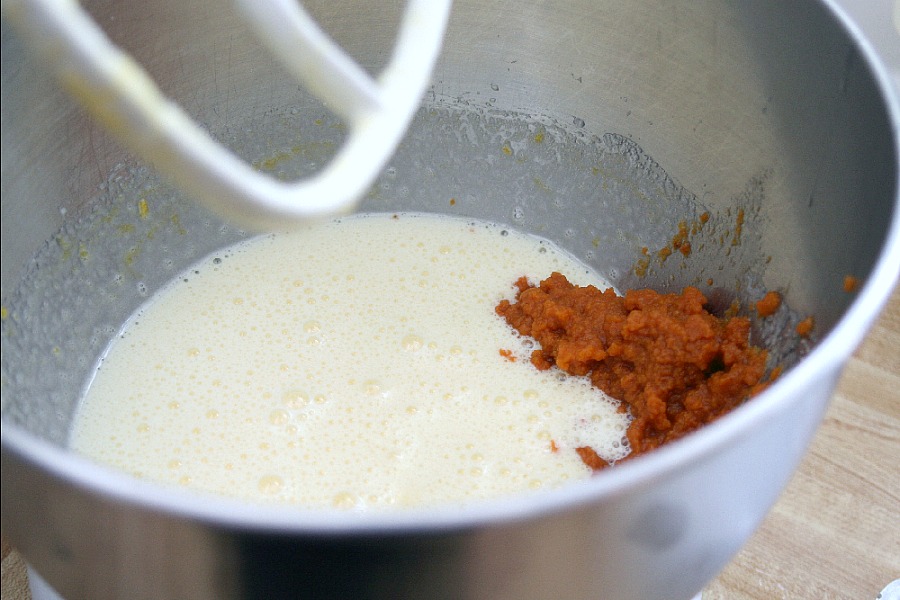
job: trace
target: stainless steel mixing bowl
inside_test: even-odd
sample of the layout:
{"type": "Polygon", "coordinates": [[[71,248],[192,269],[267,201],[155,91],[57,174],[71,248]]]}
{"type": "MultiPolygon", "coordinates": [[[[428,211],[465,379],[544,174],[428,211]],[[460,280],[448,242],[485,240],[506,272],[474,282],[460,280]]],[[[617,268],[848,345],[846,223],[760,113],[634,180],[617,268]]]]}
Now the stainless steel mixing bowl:
{"type": "MultiPolygon", "coordinates": [[[[347,514],[255,505],[152,485],[89,462],[66,451],[66,434],[82,388],[100,354],[124,321],[153,291],[197,259],[247,235],[200,209],[129,156],[71,102],[2,25],[2,529],[42,577],[65,598],[248,598],[305,597],[376,598],[689,598],[713,577],[750,536],[789,479],[823,413],[842,366],[887,298],[900,270],[900,212],[898,208],[898,101],[876,56],[829,1],[605,1],[457,1],[445,48],[424,106],[393,162],[364,201],[363,211],[419,210],[491,219],[554,239],[621,287],[699,285],[719,307],[738,300],[746,311],[765,289],[781,290],[787,305],[773,318],[755,324],[753,334],[787,370],[769,389],[725,418],[666,448],[562,489],[475,504],[386,514],[347,514]],[[681,221],[693,230],[691,255],[663,257],[681,221]],[[812,337],[797,337],[794,324],[811,314],[816,321],[812,337]],[[857,292],[841,290],[846,274],[859,279],[857,292]]],[[[222,2],[86,2],[113,39],[144,63],[164,88],[217,137],[259,167],[288,179],[317,169],[343,139],[342,126],[288,78],[222,2]]],[[[328,31],[367,67],[384,64],[401,7],[393,3],[305,2],[328,31]]]]}

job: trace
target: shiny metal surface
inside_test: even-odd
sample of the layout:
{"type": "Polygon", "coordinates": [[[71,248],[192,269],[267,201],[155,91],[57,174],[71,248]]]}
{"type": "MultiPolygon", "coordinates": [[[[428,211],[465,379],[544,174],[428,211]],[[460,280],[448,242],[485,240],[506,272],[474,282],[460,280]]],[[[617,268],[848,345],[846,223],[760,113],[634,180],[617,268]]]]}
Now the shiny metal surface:
{"type": "Polygon", "coordinates": [[[369,75],[326,36],[297,2],[236,1],[244,20],[255,29],[258,38],[299,83],[330,105],[331,110],[342,118],[350,135],[324,170],[305,180],[285,182],[267,176],[224,149],[162,92],[137,62],[115,45],[79,3],[62,0],[3,0],[2,15],[41,60],[45,69],[55,72],[60,83],[84,109],[141,158],[178,183],[179,187],[224,217],[258,231],[283,226],[290,222],[337,216],[352,211],[389,161],[420,103],[441,47],[451,0],[412,0],[406,8],[388,66],[375,77],[369,75]]]}
{"type": "MultiPolygon", "coordinates": [[[[169,271],[149,272],[163,255],[184,263],[239,236],[173,194],[132,184],[146,174],[64,97],[3,26],[2,215],[3,385],[2,519],[5,532],[42,576],[66,598],[270,598],[306,592],[322,597],[423,598],[691,598],[751,534],[786,482],[820,419],[842,365],[883,303],[900,270],[900,217],[898,209],[898,102],[882,67],[827,2],[701,2],[682,7],[644,0],[630,3],[457,2],[426,109],[364,207],[378,210],[421,209],[490,218],[555,238],[623,286],[639,283],[667,289],[714,276],[715,287],[747,301],[762,288],[781,289],[795,316],[815,315],[817,338],[807,349],[764,329],[786,360],[809,353],[762,396],[684,441],[570,488],[459,509],[438,509],[390,515],[350,515],[255,507],[144,484],[71,456],[64,449],[66,428],[81,384],[112,325],[141,301],[137,283],[156,289],[169,271]],[[655,263],[643,279],[632,268],[642,246],[662,247],[670,226],[706,210],[717,222],[690,260],[655,263]],[[134,203],[143,193],[176,210],[185,233],[172,226],[171,213],[155,215],[158,237],[145,239],[151,225],[134,217],[134,203]],[[555,135],[547,154],[524,144],[528,123],[555,135]],[[743,208],[748,216],[740,244],[720,243],[743,208]],[[73,240],[76,248],[57,263],[29,261],[73,240]],[[135,247],[144,253],[133,274],[123,267],[122,255],[135,247]],[[846,273],[860,277],[861,291],[850,296],[839,289],[846,273]],[[143,234],[142,242],[115,233],[129,223],[143,234]],[[31,354],[23,361],[21,338],[30,326],[31,354]],[[502,146],[509,141],[516,160],[502,162],[502,146]],[[123,286],[110,285],[112,272],[122,274],[123,286]],[[80,242],[91,259],[78,260],[80,242]]],[[[86,3],[114,40],[136,55],[169,93],[241,155],[262,162],[305,140],[297,172],[326,157],[341,134],[318,146],[307,121],[325,112],[294,88],[228,10],[216,3],[86,3]]],[[[385,63],[401,6],[305,4],[348,51],[374,71],[385,63]]]]}

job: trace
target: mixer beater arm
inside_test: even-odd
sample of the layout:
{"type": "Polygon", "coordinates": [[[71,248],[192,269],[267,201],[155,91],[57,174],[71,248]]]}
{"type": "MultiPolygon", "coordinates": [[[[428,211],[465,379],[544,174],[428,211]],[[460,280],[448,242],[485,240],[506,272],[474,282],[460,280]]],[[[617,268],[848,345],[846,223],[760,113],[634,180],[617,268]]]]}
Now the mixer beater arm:
{"type": "Polygon", "coordinates": [[[137,154],[175,181],[184,191],[235,222],[250,228],[283,228],[295,222],[346,212],[353,208],[389,160],[403,136],[427,86],[440,50],[452,0],[408,0],[390,62],[377,78],[373,79],[317,26],[296,0],[235,0],[241,12],[255,28],[260,38],[284,65],[348,125],[349,137],[327,166],[311,178],[295,182],[282,182],[259,172],[210,137],[178,105],[163,95],[151,78],[135,60],[112,43],[90,15],[74,0],[2,0],[2,15],[53,68],[61,83],[86,109],[137,154]]]}

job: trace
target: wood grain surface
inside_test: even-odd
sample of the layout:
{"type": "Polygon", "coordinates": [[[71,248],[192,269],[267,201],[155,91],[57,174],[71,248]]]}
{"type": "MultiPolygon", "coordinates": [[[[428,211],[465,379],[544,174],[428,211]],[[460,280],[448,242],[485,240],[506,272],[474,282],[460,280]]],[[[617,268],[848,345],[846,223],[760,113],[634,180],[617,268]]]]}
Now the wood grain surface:
{"type": "MultiPolygon", "coordinates": [[[[900,577],[900,287],[870,333],[849,362],[832,403],[808,453],[782,497],[746,547],[703,592],[703,600],[719,600],[834,599],[873,600],[889,582],[900,577]]],[[[24,562],[4,538],[2,546],[2,600],[29,600],[24,562]]]]}

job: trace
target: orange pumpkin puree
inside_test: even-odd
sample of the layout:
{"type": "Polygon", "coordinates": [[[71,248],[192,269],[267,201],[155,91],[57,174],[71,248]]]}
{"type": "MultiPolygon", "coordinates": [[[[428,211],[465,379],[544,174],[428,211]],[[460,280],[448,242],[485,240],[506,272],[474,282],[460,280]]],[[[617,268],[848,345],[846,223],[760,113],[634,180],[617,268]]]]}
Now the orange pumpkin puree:
{"type": "Polygon", "coordinates": [[[797,334],[803,337],[808,337],[814,327],[814,319],[811,315],[801,321],[797,324],[796,329],[797,334]]]}
{"type": "Polygon", "coordinates": [[[756,309],[759,316],[764,318],[772,315],[777,311],[781,304],[781,297],[779,293],[774,291],[770,291],[765,294],[763,298],[756,303],[756,309]]]}
{"type": "MultiPolygon", "coordinates": [[[[523,277],[516,282],[518,289],[515,301],[503,300],[495,311],[522,335],[534,338],[541,346],[531,355],[531,362],[540,370],[555,366],[572,375],[589,377],[593,385],[622,402],[622,410],[630,410],[632,420],[627,431],[632,457],[679,438],[728,412],[765,387],[766,351],[749,344],[750,321],[745,317],[718,318],[704,308],[707,300],[697,288],[687,286],[681,294],[662,294],[649,289],[628,290],[622,298],[611,289],[601,291],[594,286],[576,287],[561,274],[554,273],[535,287],[523,277]]],[[[584,463],[596,470],[608,464],[590,448],[577,449],[584,463]]]]}

